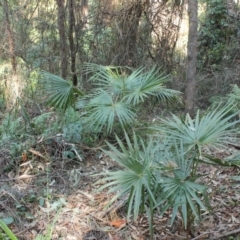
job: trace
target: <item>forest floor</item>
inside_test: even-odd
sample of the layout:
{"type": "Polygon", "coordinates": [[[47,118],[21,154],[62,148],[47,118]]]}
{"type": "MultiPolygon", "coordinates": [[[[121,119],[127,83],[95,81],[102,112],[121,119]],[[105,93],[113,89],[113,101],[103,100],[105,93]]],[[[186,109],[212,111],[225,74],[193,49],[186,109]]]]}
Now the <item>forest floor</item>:
{"type": "MultiPolygon", "coordinates": [[[[114,197],[106,191],[97,192],[98,188],[102,185],[101,176],[96,174],[109,170],[113,170],[119,168],[114,161],[103,155],[99,149],[93,149],[80,146],[83,150],[83,156],[78,156],[75,160],[67,159],[61,159],[62,146],[57,143],[53,146],[39,143],[38,147],[30,149],[21,156],[19,166],[6,174],[1,169],[9,164],[9,159],[5,157],[8,151],[6,146],[6,152],[0,154],[0,218],[14,219],[13,223],[9,225],[18,238],[26,240],[34,239],[38,236],[50,234],[48,239],[81,240],[145,240],[149,239],[148,222],[146,216],[139,217],[136,221],[126,221],[126,208],[123,203],[124,199],[120,200],[110,208],[105,208],[106,204],[114,197]],[[50,155],[54,152],[54,160],[50,160],[50,155]]],[[[240,240],[240,183],[232,180],[231,176],[239,176],[239,169],[232,167],[219,167],[202,165],[201,174],[206,175],[201,179],[208,186],[211,208],[211,212],[202,212],[202,220],[195,224],[191,234],[184,230],[180,215],[173,226],[169,226],[171,211],[166,212],[163,216],[156,213],[154,217],[154,239],[168,240],[183,239],[229,239],[240,240]]],[[[218,157],[228,156],[234,153],[238,153],[238,149],[227,148],[217,153],[218,157]]]]}

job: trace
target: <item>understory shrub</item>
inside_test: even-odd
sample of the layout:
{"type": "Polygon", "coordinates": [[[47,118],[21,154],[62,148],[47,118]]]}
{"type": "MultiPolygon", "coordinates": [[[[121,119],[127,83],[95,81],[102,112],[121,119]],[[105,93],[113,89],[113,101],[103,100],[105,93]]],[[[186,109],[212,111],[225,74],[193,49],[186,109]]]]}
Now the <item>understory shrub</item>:
{"type": "Polygon", "coordinates": [[[165,83],[169,80],[167,76],[155,67],[148,71],[143,68],[132,70],[130,74],[126,73],[130,70],[120,67],[103,66],[89,63],[85,65],[85,73],[90,76],[90,80],[93,85],[91,93],[85,94],[80,90],[72,86],[70,82],[68,82],[61,78],[46,72],[42,72],[42,78],[40,82],[42,90],[40,94],[46,96],[46,102],[57,109],[64,111],[70,106],[75,104],[76,108],[80,110],[82,114],[82,121],[86,123],[86,128],[91,129],[92,132],[100,132],[105,129],[108,133],[113,132],[113,127],[117,122],[123,128],[132,124],[137,119],[137,107],[141,105],[142,102],[146,101],[149,97],[153,96],[163,102],[176,101],[180,102],[180,92],[166,88],[165,83]],[[76,99],[76,94],[80,98],[76,99]]]}

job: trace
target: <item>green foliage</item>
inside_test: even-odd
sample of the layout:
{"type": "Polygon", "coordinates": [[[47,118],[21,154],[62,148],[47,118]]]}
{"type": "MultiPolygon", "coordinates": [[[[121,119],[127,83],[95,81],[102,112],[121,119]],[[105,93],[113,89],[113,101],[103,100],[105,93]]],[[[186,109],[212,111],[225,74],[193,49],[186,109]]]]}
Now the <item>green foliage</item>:
{"type": "Polygon", "coordinates": [[[45,94],[43,95],[47,97],[46,102],[51,106],[55,107],[56,109],[66,111],[66,109],[74,104],[76,98],[75,94],[80,95],[84,95],[84,93],[78,89],[72,86],[71,82],[69,82],[53,74],[46,72],[42,71],[41,76],[42,74],[42,77],[40,83],[41,89],[40,94],[45,94]]]}
{"type": "Polygon", "coordinates": [[[79,122],[73,123],[68,124],[64,126],[63,131],[63,136],[67,141],[76,143],[80,143],[81,139],[82,127],[82,125],[80,121],[79,122]]]}
{"type": "Polygon", "coordinates": [[[133,144],[127,134],[125,134],[126,145],[116,136],[120,150],[108,143],[110,151],[102,150],[119,164],[124,169],[114,172],[108,172],[101,175],[108,175],[103,180],[108,182],[100,188],[99,191],[109,187],[109,192],[117,192],[109,204],[111,204],[119,198],[127,199],[128,207],[127,217],[130,218],[132,213],[135,220],[140,213],[148,213],[149,217],[150,235],[152,235],[152,220],[155,208],[159,208],[162,214],[168,209],[172,209],[172,218],[171,223],[172,225],[179,211],[183,218],[185,229],[191,225],[190,218],[200,218],[200,213],[198,209],[207,209],[201,199],[202,194],[205,198],[204,202],[207,202],[206,187],[195,182],[198,177],[196,176],[192,177],[193,160],[194,156],[185,150],[182,143],[178,144],[161,139],[151,139],[145,143],[142,139],[138,139],[134,132],[133,135],[133,144]]]}
{"type": "Polygon", "coordinates": [[[23,121],[22,117],[18,117],[14,112],[10,113],[7,113],[4,117],[0,126],[0,136],[2,140],[7,139],[8,139],[14,135],[15,135],[21,132],[23,128],[22,121],[23,121]]]}
{"type": "Polygon", "coordinates": [[[193,164],[193,156],[189,155],[189,151],[185,152],[182,141],[178,147],[175,142],[175,147],[174,151],[175,155],[172,159],[174,159],[176,166],[172,173],[171,177],[163,177],[161,187],[162,187],[162,191],[159,196],[158,205],[162,207],[162,213],[163,213],[170,208],[172,208],[172,212],[171,225],[173,224],[178,212],[179,211],[183,219],[184,227],[187,228],[191,227],[191,221],[195,218],[199,220],[200,218],[200,213],[199,209],[205,210],[207,209],[201,199],[201,195],[203,195],[205,203],[208,203],[206,187],[202,185],[194,182],[200,177],[192,176],[193,164]]]}
{"type": "Polygon", "coordinates": [[[4,220],[3,222],[0,218],[0,227],[6,234],[10,239],[11,240],[17,240],[17,238],[14,234],[8,227],[4,222],[4,220]]]}
{"type": "Polygon", "coordinates": [[[181,93],[175,90],[167,89],[164,84],[165,84],[169,81],[169,77],[166,75],[159,69],[155,67],[148,71],[143,67],[141,67],[135,70],[130,70],[131,72],[128,76],[129,69],[120,67],[104,66],[89,63],[85,65],[86,72],[89,74],[93,74],[91,80],[95,82],[96,89],[102,89],[116,97],[123,99],[127,103],[134,105],[136,105],[144,101],[151,96],[157,97],[160,101],[165,102],[176,100],[180,101],[180,97],[181,93]]]}
{"type": "Polygon", "coordinates": [[[204,18],[200,26],[198,42],[199,40],[199,56],[198,56],[201,66],[204,66],[216,64],[220,64],[227,54],[227,48],[230,42],[237,36],[238,28],[236,24],[237,22],[237,17],[233,14],[229,14],[228,9],[227,2],[224,0],[210,0],[206,2],[206,10],[204,18]]]}
{"type": "Polygon", "coordinates": [[[228,96],[228,101],[231,102],[235,103],[237,108],[240,109],[240,88],[235,84],[233,85],[232,86],[232,90],[230,94],[228,96]]]}
{"type": "Polygon", "coordinates": [[[58,118],[60,121],[59,125],[61,126],[61,130],[63,134],[64,139],[65,139],[70,142],[76,143],[80,143],[82,139],[83,129],[84,122],[80,113],[76,111],[72,108],[70,106],[63,115],[61,113],[58,117],[58,118]]]}
{"type": "Polygon", "coordinates": [[[114,146],[109,143],[107,143],[111,151],[102,150],[107,154],[115,160],[124,169],[114,172],[110,172],[101,175],[108,175],[103,180],[109,182],[103,186],[98,190],[100,191],[106,188],[110,187],[109,192],[116,192],[116,194],[110,202],[109,205],[110,205],[119,198],[126,198],[128,205],[127,218],[130,219],[132,212],[135,221],[139,214],[139,211],[144,212],[148,212],[149,218],[150,234],[152,238],[153,232],[153,211],[156,204],[156,195],[159,184],[154,180],[156,180],[153,173],[154,167],[154,156],[155,148],[153,142],[151,141],[146,145],[141,138],[138,142],[137,136],[133,132],[133,142],[132,144],[129,137],[125,132],[125,138],[127,142],[127,147],[125,147],[123,142],[117,137],[117,141],[121,150],[120,151],[114,146]]]}
{"type": "Polygon", "coordinates": [[[128,213],[127,218],[129,219],[133,209],[133,216],[135,221],[139,213],[139,209],[142,209],[146,203],[146,201],[153,201],[156,205],[154,194],[154,180],[152,171],[153,165],[154,146],[151,141],[146,147],[142,139],[141,139],[139,143],[135,134],[133,134],[133,142],[132,144],[128,136],[125,132],[125,136],[127,143],[127,148],[125,147],[123,142],[117,137],[116,138],[120,148],[121,152],[114,146],[109,143],[107,143],[111,151],[102,150],[111,157],[122,167],[124,167],[124,170],[120,170],[116,172],[111,173],[111,172],[105,174],[110,176],[103,179],[110,182],[100,188],[99,191],[112,186],[109,192],[117,192],[116,196],[111,200],[110,204],[120,197],[129,194],[128,203],[128,213]]]}
{"type": "Polygon", "coordinates": [[[100,131],[105,127],[109,133],[111,132],[114,124],[118,121],[123,128],[128,125],[132,124],[136,117],[137,111],[136,105],[139,105],[152,96],[157,98],[161,101],[166,103],[175,100],[180,102],[180,92],[166,88],[164,84],[168,81],[168,77],[163,74],[160,74],[160,70],[154,67],[149,71],[145,71],[145,69],[141,68],[134,70],[128,75],[127,73],[129,69],[118,67],[103,66],[89,63],[85,65],[86,74],[93,76],[89,79],[93,82],[94,87],[93,92],[80,99],[77,103],[77,108],[85,108],[89,112],[90,128],[94,128],[100,131]]]}
{"type": "MultiPolygon", "coordinates": [[[[105,127],[107,127],[107,131],[111,133],[113,125],[117,118],[123,128],[125,124],[130,124],[133,122],[136,115],[132,108],[132,106],[128,104],[123,101],[118,101],[111,95],[105,91],[103,91],[99,90],[96,95],[92,95],[91,94],[92,98],[88,94],[89,100],[86,106],[89,114],[88,118],[89,120],[90,126],[88,127],[95,129],[95,131],[100,131],[105,127]]],[[[82,104],[78,102],[78,107],[82,104]]]]}
{"type": "Polygon", "coordinates": [[[88,127],[94,131],[100,131],[104,128],[106,128],[108,132],[111,132],[115,123],[119,122],[123,129],[127,125],[132,124],[136,117],[136,106],[143,102],[148,98],[152,96],[156,97],[161,101],[167,103],[174,100],[180,101],[180,92],[166,88],[164,84],[168,81],[168,77],[163,74],[160,74],[160,70],[155,67],[148,71],[143,68],[140,68],[132,71],[128,76],[126,72],[128,69],[117,67],[103,66],[89,63],[85,65],[85,73],[91,75],[90,80],[94,83],[94,88],[91,93],[83,96],[83,92],[73,87],[70,82],[68,82],[57,76],[46,72],[42,72],[42,78],[40,81],[40,85],[43,91],[40,91],[41,95],[45,96],[47,103],[59,110],[65,111],[69,106],[73,106],[76,98],[75,93],[81,96],[76,105],[77,108],[86,110],[85,119],[88,127]]]}
{"type": "Polygon", "coordinates": [[[189,114],[187,114],[185,120],[183,120],[176,115],[172,115],[173,118],[161,119],[162,124],[158,127],[153,128],[156,130],[159,130],[168,135],[169,138],[176,139],[181,139],[185,145],[189,146],[190,149],[196,149],[201,152],[202,147],[212,146],[216,147],[231,142],[235,141],[237,138],[237,134],[236,129],[232,128],[239,122],[239,120],[229,121],[232,119],[238,114],[237,112],[231,113],[232,109],[234,109],[235,105],[230,103],[223,106],[220,104],[213,109],[209,109],[203,116],[200,116],[200,112],[198,111],[194,119],[191,118],[189,114]]]}
{"type": "Polygon", "coordinates": [[[53,221],[50,225],[47,225],[46,234],[42,235],[43,234],[38,234],[36,238],[33,240],[51,240],[52,238],[53,231],[55,224],[57,220],[57,218],[59,215],[60,211],[59,210],[57,214],[56,215],[56,216],[53,221]]]}
{"type": "Polygon", "coordinates": [[[114,172],[110,172],[104,173],[106,184],[102,186],[99,190],[109,188],[109,192],[116,192],[116,196],[110,201],[109,205],[120,198],[126,199],[128,206],[128,219],[132,214],[135,220],[140,213],[148,213],[149,217],[150,234],[152,237],[152,220],[155,208],[159,208],[161,214],[170,209],[172,210],[171,224],[173,224],[179,212],[182,217],[185,228],[190,231],[195,219],[200,220],[201,216],[201,212],[210,208],[207,192],[207,187],[199,183],[200,176],[197,172],[199,162],[216,164],[222,166],[235,166],[237,163],[236,159],[223,161],[212,156],[202,154],[203,147],[217,147],[238,140],[237,132],[234,127],[240,120],[235,120],[231,121],[238,113],[230,113],[235,106],[230,103],[224,106],[219,105],[213,109],[208,110],[202,117],[198,111],[193,120],[187,113],[185,121],[174,115],[171,118],[161,119],[161,124],[153,129],[161,132],[154,138],[147,139],[146,143],[133,132],[133,143],[125,132],[124,141],[116,137],[120,149],[107,142],[110,151],[102,150],[120,165],[124,169],[114,172]]]}

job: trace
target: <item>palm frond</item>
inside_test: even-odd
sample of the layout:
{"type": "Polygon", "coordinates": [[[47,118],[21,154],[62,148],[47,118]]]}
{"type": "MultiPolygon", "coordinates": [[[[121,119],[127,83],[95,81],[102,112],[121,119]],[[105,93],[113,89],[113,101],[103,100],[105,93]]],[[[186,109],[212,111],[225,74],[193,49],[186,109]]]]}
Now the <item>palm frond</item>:
{"type": "Polygon", "coordinates": [[[125,132],[125,136],[127,143],[127,148],[124,144],[117,136],[117,140],[120,148],[120,152],[114,145],[107,143],[111,151],[102,150],[117,162],[123,167],[124,167],[124,171],[110,172],[105,174],[107,175],[104,180],[109,182],[102,186],[99,190],[111,187],[109,191],[117,193],[115,196],[110,202],[111,205],[116,199],[126,195],[128,196],[128,211],[127,218],[129,219],[132,212],[135,220],[136,219],[142,206],[144,206],[146,200],[149,199],[154,202],[154,206],[156,203],[154,193],[153,176],[151,172],[152,162],[149,155],[148,151],[141,151],[140,147],[151,149],[145,146],[142,146],[143,142],[139,144],[138,140],[135,134],[133,134],[133,144],[128,136],[125,132]]]}
{"type": "Polygon", "coordinates": [[[240,120],[236,120],[230,121],[232,119],[239,113],[236,112],[231,114],[231,110],[235,107],[231,104],[228,104],[224,106],[220,105],[213,110],[208,112],[200,118],[199,110],[197,113],[195,119],[192,119],[187,113],[185,121],[184,121],[177,116],[172,114],[172,118],[162,119],[161,120],[163,124],[157,127],[152,127],[156,130],[159,130],[165,133],[170,137],[180,139],[187,145],[191,148],[197,146],[200,150],[202,146],[217,146],[237,140],[237,134],[236,129],[233,128],[240,120]]]}
{"type": "Polygon", "coordinates": [[[172,208],[172,212],[171,225],[172,225],[177,215],[178,211],[182,214],[185,229],[187,226],[189,215],[187,214],[191,211],[198,220],[200,217],[200,212],[197,211],[197,206],[206,211],[206,207],[200,198],[199,194],[205,195],[205,199],[207,199],[206,190],[205,186],[196,183],[188,179],[189,175],[182,172],[179,176],[180,170],[175,170],[179,172],[173,178],[165,177],[163,178],[163,182],[161,185],[162,189],[163,189],[158,199],[158,206],[162,205],[162,209],[161,213],[163,214],[167,209],[172,208]]]}
{"type": "Polygon", "coordinates": [[[89,113],[89,118],[92,122],[92,126],[96,125],[95,126],[99,129],[102,129],[104,126],[107,127],[107,132],[111,132],[114,122],[115,121],[121,122],[120,123],[123,128],[124,126],[133,122],[136,116],[130,105],[127,104],[122,101],[117,101],[110,95],[106,92],[104,91],[100,91],[100,92],[95,98],[91,99],[87,106],[89,110],[90,114],[89,113]]]}
{"type": "Polygon", "coordinates": [[[162,191],[160,193],[157,200],[157,204],[161,209],[162,215],[167,209],[172,208],[172,214],[171,223],[172,225],[179,211],[182,216],[183,220],[185,228],[186,228],[188,223],[189,218],[189,214],[191,211],[198,220],[200,218],[200,214],[197,210],[197,206],[202,209],[206,209],[204,204],[207,201],[206,189],[205,186],[198,184],[194,182],[199,176],[192,176],[193,156],[189,155],[188,151],[185,151],[182,141],[178,145],[175,140],[174,147],[175,149],[172,151],[175,153],[171,158],[176,165],[175,169],[172,169],[172,174],[170,176],[165,174],[166,175],[162,177],[162,181],[160,183],[162,191]],[[201,201],[199,194],[204,195],[205,199],[204,203],[201,201]]]}
{"type": "Polygon", "coordinates": [[[123,67],[103,66],[95,64],[91,64],[87,63],[85,67],[86,72],[92,74],[91,80],[94,80],[94,84],[98,89],[102,89],[105,91],[114,95],[121,96],[127,103],[135,105],[143,101],[150,96],[156,96],[160,101],[167,102],[174,100],[180,101],[180,97],[181,93],[175,90],[167,89],[164,85],[169,79],[169,77],[160,71],[157,67],[153,67],[150,71],[146,71],[145,67],[141,67],[132,71],[130,75],[127,75],[124,71],[123,67]]]}
{"type": "Polygon", "coordinates": [[[84,95],[84,93],[78,89],[74,88],[71,83],[65,80],[60,77],[55,75],[48,72],[42,71],[41,74],[41,78],[39,83],[40,85],[41,91],[40,89],[40,94],[45,97],[45,101],[51,106],[56,108],[57,109],[65,111],[68,107],[73,105],[75,102],[76,97],[73,94],[84,95]]]}
{"type": "Polygon", "coordinates": [[[127,102],[131,103],[135,105],[139,103],[144,101],[147,97],[152,96],[156,96],[160,100],[164,102],[170,101],[175,99],[176,100],[180,100],[180,96],[181,94],[180,92],[175,90],[167,89],[164,85],[168,80],[169,82],[169,77],[163,73],[160,73],[160,69],[154,67],[149,71],[145,72],[145,68],[140,68],[132,72],[132,73],[126,80],[126,88],[127,90],[125,98],[126,98],[127,102]]]}
{"type": "Polygon", "coordinates": [[[122,67],[112,66],[104,66],[91,63],[86,63],[84,66],[84,70],[86,74],[90,74],[91,76],[89,80],[93,82],[95,87],[97,90],[101,89],[111,94],[122,95],[125,88],[125,76],[121,74],[121,71],[122,67]]]}

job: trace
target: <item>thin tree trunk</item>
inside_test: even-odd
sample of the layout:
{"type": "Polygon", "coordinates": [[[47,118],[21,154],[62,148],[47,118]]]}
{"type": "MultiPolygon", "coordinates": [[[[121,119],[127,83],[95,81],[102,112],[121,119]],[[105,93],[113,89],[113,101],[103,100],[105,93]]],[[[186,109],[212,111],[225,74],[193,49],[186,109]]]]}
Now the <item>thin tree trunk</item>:
{"type": "Polygon", "coordinates": [[[15,53],[15,46],[14,42],[13,35],[11,28],[11,25],[9,17],[9,12],[8,1],[6,0],[4,0],[5,19],[6,23],[6,29],[8,40],[9,49],[9,53],[11,60],[12,68],[15,75],[17,70],[17,65],[15,53]]]}
{"type": "Polygon", "coordinates": [[[71,68],[72,78],[72,82],[74,86],[77,86],[77,82],[76,67],[76,53],[74,39],[73,35],[75,27],[75,18],[74,11],[73,0],[69,0],[69,7],[68,5],[69,12],[69,30],[68,34],[69,42],[70,51],[71,61],[71,68]]]}
{"type": "Polygon", "coordinates": [[[188,3],[189,28],[188,38],[187,53],[187,63],[186,78],[187,82],[186,95],[186,111],[190,113],[193,113],[195,104],[196,90],[196,80],[197,58],[197,46],[198,34],[197,30],[198,24],[198,0],[189,0],[188,3]]]}
{"type": "Polygon", "coordinates": [[[58,28],[60,40],[60,62],[61,74],[62,78],[66,79],[67,75],[67,43],[66,39],[65,22],[65,17],[64,0],[56,0],[56,1],[58,8],[58,28]]]}
{"type": "Polygon", "coordinates": [[[6,102],[6,107],[9,111],[15,105],[18,99],[21,95],[23,89],[25,85],[25,83],[24,79],[22,79],[21,75],[17,74],[17,67],[16,50],[15,45],[14,36],[11,23],[10,20],[10,15],[9,2],[8,0],[4,0],[3,2],[3,6],[5,17],[5,21],[7,40],[9,51],[9,56],[11,60],[11,64],[13,72],[6,79],[6,81],[4,91],[6,102]]]}

